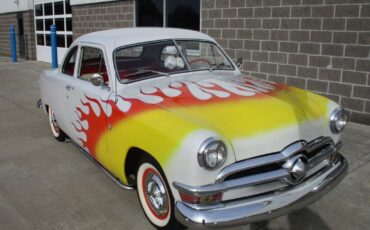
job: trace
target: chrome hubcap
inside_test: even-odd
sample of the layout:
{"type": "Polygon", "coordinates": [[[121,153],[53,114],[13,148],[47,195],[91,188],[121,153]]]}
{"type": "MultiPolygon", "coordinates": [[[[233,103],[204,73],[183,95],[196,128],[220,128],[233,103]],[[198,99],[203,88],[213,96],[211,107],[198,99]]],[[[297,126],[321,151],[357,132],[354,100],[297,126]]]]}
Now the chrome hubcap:
{"type": "Polygon", "coordinates": [[[161,216],[167,213],[169,209],[168,206],[168,198],[164,183],[162,181],[158,175],[154,174],[149,174],[146,180],[146,195],[149,201],[149,203],[153,211],[159,216],[161,216]]]}

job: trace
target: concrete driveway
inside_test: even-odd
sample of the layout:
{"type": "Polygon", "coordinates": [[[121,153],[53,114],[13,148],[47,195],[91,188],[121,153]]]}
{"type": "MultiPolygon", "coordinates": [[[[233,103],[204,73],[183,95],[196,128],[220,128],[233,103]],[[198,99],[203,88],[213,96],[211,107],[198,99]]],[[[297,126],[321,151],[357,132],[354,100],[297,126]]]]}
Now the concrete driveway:
{"type": "MultiPolygon", "coordinates": [[[[56,142],[50,132],[46,116],[36,108],[36,102],[39,97],[38,76],[43,69],[49,68],[49,64],[31,61],[13,64],[6,58],[0,58],[0,219],[0,229],[123,229],[152,229],[142,211],[135,192],[122,190],[98,169],[71,144],[56,142]]],[[[325,197],[307,208],[289,215],[265,222],[233,228],[231,229],[347,229],[369,229],[370,222],[370,127],[356,124],[349,124],[343,135],[342,139],[344,146],[341,152],[347,157],[350,167],[349,174],[339,186],[325,197]]]]}

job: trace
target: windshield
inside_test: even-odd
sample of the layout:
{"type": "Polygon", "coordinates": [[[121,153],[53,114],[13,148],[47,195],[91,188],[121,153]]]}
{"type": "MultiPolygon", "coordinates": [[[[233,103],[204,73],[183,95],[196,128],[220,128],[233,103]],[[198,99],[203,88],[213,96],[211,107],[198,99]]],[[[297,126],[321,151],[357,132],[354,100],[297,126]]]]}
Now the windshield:
{"type": "Polygon", "coordinates": [[[168,76],[175,73],[202,70],[208,70],[212,71],[217,69],[228,70],[234,70],[233,66],[227,58],[216,45],[210,42],[200,41],[175,41],[165,41],[163,42],[156,42],[121,48],[116,51],[114,55],[117,73],[121,82],[126,83],[161,76],[168,76]]]}
{"type": "Polygon", "coordinates": [[[210,42],[202,41],[177,41],[178,46],[183,55],[186,59],[187,63],[188,63],[191,70],[205,70],[203,69],[214,70],[219,69],[226,70],[233,70],[234,68],[233,66],[227,58],[218,47],[214,44],[210,42]]]}

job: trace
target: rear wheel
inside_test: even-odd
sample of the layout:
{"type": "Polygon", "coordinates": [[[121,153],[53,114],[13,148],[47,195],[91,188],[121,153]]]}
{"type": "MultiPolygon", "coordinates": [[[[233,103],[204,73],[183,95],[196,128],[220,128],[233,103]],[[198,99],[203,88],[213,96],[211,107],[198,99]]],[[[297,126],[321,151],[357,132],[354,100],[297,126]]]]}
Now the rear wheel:
{"type": "Polygon", "coordinates": [[[137,191],[140,203],[142,207],[145,214],[149,220],[156,228],[161,229],[185,229],[176,219],[174,215],[174,200],[171,193],[167,182],[161,169],[157,163],[152,160],[146,160],[141,163],[137,171],[137,191]]]}
{"type": "Polygon", "coordinates": [[[54,113],[52,109],[49,106],[48,111],[49,121],[51,130],[53,135],[55,139],[62,142],[65,141],[66,138],[66,134],[61,130],[58,124],[54,113]]]}

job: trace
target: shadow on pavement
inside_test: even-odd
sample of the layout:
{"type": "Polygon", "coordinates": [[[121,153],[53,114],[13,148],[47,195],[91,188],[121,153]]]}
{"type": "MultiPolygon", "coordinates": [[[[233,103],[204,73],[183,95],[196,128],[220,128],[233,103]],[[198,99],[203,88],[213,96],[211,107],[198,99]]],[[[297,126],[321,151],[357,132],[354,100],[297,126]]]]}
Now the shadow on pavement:
{"type": "Polygon", "coordinates": [[[277,227],[269,226],[271,221],[264,221],[253,224],[250,227],[251,230],[283,230],[290,229],[295,230],[293,229],[306,230],[314,230],[318,229],[323,230],[330,230],[330,228],[326,223],[317,213],[312,210],[308,208],[304,208],[304,209],[299,210],[292,213],[286,216],[287,220],[287,226],[282,228],[281,226],[275,226],[277,227]]]}

